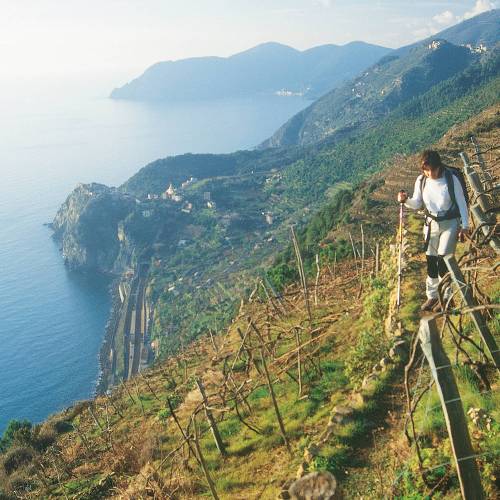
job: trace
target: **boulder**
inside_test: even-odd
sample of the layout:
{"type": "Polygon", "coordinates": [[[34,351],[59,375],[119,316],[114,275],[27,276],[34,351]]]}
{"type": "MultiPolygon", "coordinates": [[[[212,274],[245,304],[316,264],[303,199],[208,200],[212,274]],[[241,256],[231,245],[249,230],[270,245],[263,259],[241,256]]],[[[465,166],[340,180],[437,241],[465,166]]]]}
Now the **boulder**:
{"type": "Polygon", "coordinates": [[[328,424],[340,424],[340,425],[345,423],[352,418],[353,412],[354,412],[353,408],[346,406],[336,405],[332,410],[330,419],[328,424]]]}
{"type": "Polygon", "coordinates": [[[323,472],[312,472],[299,479],[292,484],[289,490],[290,498],[296,500],[333,500],[334,498],[337,487],[337,482],[335,478],[331,473],[325,471],[323,472]]]}

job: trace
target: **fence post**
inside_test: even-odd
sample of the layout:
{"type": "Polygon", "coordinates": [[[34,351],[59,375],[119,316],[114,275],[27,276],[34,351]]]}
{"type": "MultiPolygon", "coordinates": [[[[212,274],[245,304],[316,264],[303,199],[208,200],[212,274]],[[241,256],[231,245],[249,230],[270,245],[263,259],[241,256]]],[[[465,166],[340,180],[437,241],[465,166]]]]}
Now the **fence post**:
{"type": "Polygon", "coordinates": [[[464,172],[470,186],[473,192],[476,203],[478,204],[485,213],[489,211],[491,207],[490,201],[484,191],[483,185],[480,178],[478,174],[470,164],[467,154],[462,152],[460,155],[464,164],[464,172]]]}
{"type": "Polygon", "coordinates": [[[451,444],[459,480],[462,497],[466,500],[478,500],[485,499],[478,470],[471,443],[460,396],[453,374],[451,364],[442,347],[435,318],[423,318],[420,323],[419,338],[423,352],[427,359],[434,379],[441,403],[451,444]]]}
{"type": "Polygon", "coordinates": [[[474,147],[479,167],[487,188],[493,187],[493,180],[486,168],[485,162],[481,152],[480,147],[475,137],[471,135],[470,140],[474,147]]]}
{"type": "MultiPolygon", "coordinates": [[[[491,333],[481,312],[477,310],[470,312],[474,323],[497,369],[500,370],[500,352],[494,338],[491,333]]],[[[465,279],[454,256],[452,255],[448,255],[444,257],[444,259],[450,273],[453,281],[460,291],[464,301],[469,308],[473,308],[477,305],[475,302],[471,292],[470,284],[466,283],[465,279]]]]}
{"type": "Polygon", "coordinates": [[[489,238],[489,244],[492,249],[498,254],[500,253],[500,242],[499,238],[493,235],[490,235],[490,229],[496,225],[496,220],[487,217],[483,211],[478,205],[473,205],[470,210],[478,228],[480,227],[482,231],[484,236],[489,238]]]}

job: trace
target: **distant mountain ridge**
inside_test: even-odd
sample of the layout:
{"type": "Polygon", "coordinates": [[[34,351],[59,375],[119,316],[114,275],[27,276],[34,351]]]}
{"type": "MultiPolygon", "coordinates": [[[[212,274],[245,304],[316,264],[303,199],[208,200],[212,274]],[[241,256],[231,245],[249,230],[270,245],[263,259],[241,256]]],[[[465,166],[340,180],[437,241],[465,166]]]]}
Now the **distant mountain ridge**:
{"type": "Polygon", "coordinates": [[[436,34],[416,43],[400,48],[395,51],[396,55],[406,52],[410,49],[418,46],[424,43],[428,43],[437,37],[445,40],[456,45],[465,45],[470,44],[473,46],[478,46],[482,44],[488,47],[494,46],[500,39],[500,8],[488,11],[450,27],[436,34]]]}
{"type": "Polygon", "coordinates": [[[352,42],[343,46],[331,45],[324,45],[301,51],[288,46],[270,41],[226,58],[218,57],[203,57],[161,62],[150,67],[139,77],[119,88],[113,90],[110,98],[134,100],[182,100],[205,99],[259,95],[271,95],[282,90],[286,92],[304,94],[310,97],[318,97],[336,86],[352,77],[391,51],[387,48],[362,42],[352,42]]]}
{"type": "Polygon", "coordinates": [[[482,44],[493,51],[500,38],[500,10],[494,10],[465,21],[423,41],[401,48],[386,55],[356,78],[331,91],[293,117],[286,123],[270,138],[261,144],[261,148],[312,144],[326,139],[335,141],[343,139],[358,129],[375,125],[377,121],[398,106],[423,93],[438,83],[454,76],[482,57],[488,57],[476,46],[482,44]]]}

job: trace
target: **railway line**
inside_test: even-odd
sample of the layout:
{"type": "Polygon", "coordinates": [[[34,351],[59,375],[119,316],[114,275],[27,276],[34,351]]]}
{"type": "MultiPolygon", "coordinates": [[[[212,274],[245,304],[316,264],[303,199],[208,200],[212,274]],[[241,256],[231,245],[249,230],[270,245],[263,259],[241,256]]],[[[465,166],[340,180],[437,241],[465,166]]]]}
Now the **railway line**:
{"type": "Polygon", "coordinates": [[[149,316],[145,298],[146,277],[148,268],[148,264],[140,264],[138,272],[132,283],[130,293],[125,313],[124,338],[124,362],[123,379],[126,380],[139,373],[144,366],[146,366],[149,360],[148,333],[147,334],[149,316]]]}

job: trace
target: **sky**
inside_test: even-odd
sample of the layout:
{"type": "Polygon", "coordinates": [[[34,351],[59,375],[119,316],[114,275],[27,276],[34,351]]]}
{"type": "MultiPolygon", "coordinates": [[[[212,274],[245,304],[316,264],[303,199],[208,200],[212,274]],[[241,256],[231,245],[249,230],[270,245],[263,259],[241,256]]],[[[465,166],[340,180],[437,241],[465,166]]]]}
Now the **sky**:
{"type": "Polygon", "coordinates": [[[99,75],[115,78],[117,86],[136,76],[154,62],[209,55],[227,56],[268,41],[280,42],[301,50],[328,43],[341,45],[358,40],[394,48],[417,41],[470,17],[499,6],[500,1],[482,0],[427,1],[373,0],[0,0],[0,79],[26,79],[48,77],[99,75]]]}

